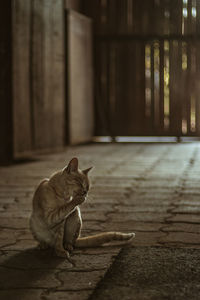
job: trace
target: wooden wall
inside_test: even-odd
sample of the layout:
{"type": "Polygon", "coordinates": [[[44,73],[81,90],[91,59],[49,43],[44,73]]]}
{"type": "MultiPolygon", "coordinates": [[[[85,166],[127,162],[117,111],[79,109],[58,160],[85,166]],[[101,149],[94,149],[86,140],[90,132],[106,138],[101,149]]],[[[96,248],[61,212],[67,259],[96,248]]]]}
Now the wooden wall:
{"type": "Polygon", "coordinates": [[[13,141],[12,122],[12,57],[11,53],[12,45],[12,23],[11,4],[11,0],[5,1],[0,1],[0,105],[1,103],[0,112],[0,164],[9,162],[12,158],[12,145],[13,141]]]}
{"type": "Polygon", "coordinates": [[[0,163],[31,155],[37,151],[59,149],[72,140],[69,136],[69,127],[74,128],[73,137],[82,135],[81,139],[73,138],[73,144],[90,140],[93,134],[92,121],[93,115],[92,100],[92,59],[91,24],[86,17],[79,15],[73,19],[73,27],[67,28],[65,9],[69,9],[76,15],[72,10],[81,11],[82,3],[78,0],[9,0],[0,2],[0,60],[1,64],[0,77],[0,93],[1,99],[0,122],[0,138],[4,145],[0,147],[0,163]],[[74,92],[80,90],[78,98],[68,91],[69,86],[74,92]],[[74,28],[82,28],[80,37],[74,28]],[[67,57],[75,50],[75,56],[67,57]],[[81,124],[82,131],[75,125],[81,124]],[[70,115],[66,113],[69,112],[68,105],[70,105],[70,115]],[[78,64],[74,62],[78,58],[78,64]],[[73,40],[73,35],[77,36],[73,40]],[[78,73],[83,74],[78,77],[78,73]]]}
{"type": "Polygon", "coordinates": [[[30,45],[31,23],[31,2],[29,1],[24,2],[23,0],[14,0],[12,10],[13,8],[13,77],[13,114],[14,146],[14,154],[17,155],[20,153],[28,152],[32,150],[32,127],[31,116],[30,75],[31,77],[30,70],[31,60],[30,55],[31,43],[30,45]]]}
{"type": "Polygon", "coordinates": [[[185,1],[179,0],[108,0],[95,1],[91,0],[84,0],[85,11],[94,21],[95,43],[95,67],[96,131],[95,135],[128,136],[140,135],[177,136],[200,136],[200,95],[199,91],[200,73],[200,1],[189,0],[185,1]]]}
{"type": "Polygon", "coordinates": [[[64,105],[65,107],[64,74],[65,59],[64,56],[64,9],[62,0],[36,0],[30,1],[18,0],[14,0],[13,11],[13,86],[14,90],[13,97],[14,127],[14,155],[17,156],[26,154],[36,149],[52,149],[64,145],[65,126],[64,105]]]}
{"type": "Polygon", "coordinates": [[[93,56],[92,49],[93,51],[92,40],[92,24],[91,19],[79,13],[72,11],[68,11],[66,19],[66,23],[68,42],[67,77],[68,85],[68,89],[67,93],[68,97],[68,112],[69,124],[68,137],[70,145],[89,141],[93,138],[94,119],[93,96],[93,56]]]}
{"type": "Polygon", "coordinates": [[[70,9],[72,9],[78,12],[81,12],[82,10],[82,2],[84,1],[80,0],[64,0],[65,4],[65,8],[70,9]]]}

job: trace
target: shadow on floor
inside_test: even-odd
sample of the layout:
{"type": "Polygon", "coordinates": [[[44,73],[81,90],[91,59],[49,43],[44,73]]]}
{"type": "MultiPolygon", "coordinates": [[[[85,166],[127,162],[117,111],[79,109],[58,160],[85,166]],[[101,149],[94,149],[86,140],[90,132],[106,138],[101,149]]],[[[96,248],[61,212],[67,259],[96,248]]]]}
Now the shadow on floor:
{"type": "Polygon", "coordinates": [[[56,277],[56,273],[61,271],[59,267],[62,263],[62,269],[64,266],[63,259],[53,256],[52,250],[40,251],[34,248],[19,252],[13,251],[2,251],[1,261],[4,260],[0,265],[0,299],[10,299],[21,300],[26,298],[25,296],[28,294],[30,295],[27,299],[34,299],[34,297],[32,298],[31,293],[36,290],[41,293],[43,289],[46,293],[50,289],[54,289],[60,285],[59,281],[56,277]]]}

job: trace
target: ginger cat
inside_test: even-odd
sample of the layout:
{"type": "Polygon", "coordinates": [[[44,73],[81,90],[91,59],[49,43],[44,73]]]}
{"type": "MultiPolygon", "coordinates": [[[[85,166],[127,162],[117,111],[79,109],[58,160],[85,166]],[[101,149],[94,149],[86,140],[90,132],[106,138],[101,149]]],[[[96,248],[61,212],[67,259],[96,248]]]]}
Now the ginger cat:
{"type": "Polygon", "coordinates": [[[88,173],[92,168],[90,168],[81,171],[78,167],[78,158],[73,158],[63,170],[57,172],[50,177],[50,179],[44,179],[37,188],[33,197],[33,209],[30,221],[30,228],[34,237],[39,243],[40,248],[44,249],[50,247],[54,247],[57,256],[69,258],[69,254],[73,249],[75,247],[95,247],[114,240],[123,240],[129,242],[136,235],[133,233],[107,232],[87,237],[80,237],[82,222],[80,209],[79,207],[86,199],[90,184],[89,182],[88,173]]]}

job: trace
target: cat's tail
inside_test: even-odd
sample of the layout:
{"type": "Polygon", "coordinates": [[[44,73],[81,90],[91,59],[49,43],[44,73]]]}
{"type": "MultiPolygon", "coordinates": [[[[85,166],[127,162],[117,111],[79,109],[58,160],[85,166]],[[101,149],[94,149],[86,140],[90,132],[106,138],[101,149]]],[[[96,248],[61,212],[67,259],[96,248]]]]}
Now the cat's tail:
{"type": "Polygon", "coordinates": [[[78,238],[75,243],[75,247],[81,247],[79,248],[86,247],[96,247],[112,241],[123,241],[126,243],[130,243],[135,236],[135,233],[130,233],[112,232],[106,232],[104,233],[96,234],[96,235],[78,238]]]}

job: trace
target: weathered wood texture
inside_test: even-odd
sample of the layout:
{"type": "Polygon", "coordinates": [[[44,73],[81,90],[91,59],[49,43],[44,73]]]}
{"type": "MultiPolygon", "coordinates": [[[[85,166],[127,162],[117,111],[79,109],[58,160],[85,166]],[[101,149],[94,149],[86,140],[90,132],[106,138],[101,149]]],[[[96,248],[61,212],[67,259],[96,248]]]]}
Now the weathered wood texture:
{"type": "Polygon", "coordinates": [[[200,8],[200,1],[194,1],[170,0],[166,1],[154,0],[104,0],[98,1],[84,0],[84,9],[88,16],[92,17],[94,21],[95,41],[95,75],[96,123],[96,135],[153,135],[200,136],[200,122],[199,105],[200,101],[199,90],[199,74],[200,8]]]}
{"type": "Polygon", "coordinates": [[[90,19],[76,12],[69,10],[66,15],[67,30],[68,42],[67,40],[68,48],[68,66],[67,70],[68,78],[67,77],[68,85],[68,106],[69,128],[69,140],[70,144],[75,144],[90,141],[93,135],[94,122],[93,99],[93,70],[92,47],[92,24],[90,19]]]}
{"type": "Polygon", "coordinates": [[[38,0],[34,0],[33,4],[32,19],[33,17],[32,34],[32,76],[31,80],[32,84],[32,95],[33,115],[34,127],[33,125],[34,137],[34,146],[36,149],[53,148],[61,146],[64,144],[64,132],[65,128],[64,119],[65,118],[64,113],[65,100],[64,91],[64,66],[65,62],[64,55],[64,24],[63,20],[64,16],[64,10],[62,0],[52,0],[48,1],[38,0]]]}
{"type": "Polygon", "coordinates": [[[15,157],[40,149],[53,149],[64,145],[65,141],[65,90],[64,67],[65,63],[64,52],[64,6],[62,0],[13,0],[13,83],[14,91],[13,95],[14,129],[14,153],[15,157]]]}
{"type": "Polygon", "coordinates": [[[12,158],[13,154],[13,144],[12,117],[12,54],[12,21],[11,0],[9,1],[1,1],[0,4],[0,67],[0,105],[1,103],[0,112],[0,139],[1,143],[0,148],[0,164],[9,162],[12,158]]]}
{"type": "Polygon", "coordinates": [[[28,152],[32,150],[32,135],[31,112],[30,85],[30,63],[31,65],[30,56],[30,49],[31,45],[30,43],[31,13],[31,2],[22,0],[14,0],[13,3],[13,109],[14,143],[14,155],[23,152],[28,152]]]}
{"type": "Polygon", "coordinates": [[[67,9],[72,9],[76,11],[81,12],[82,8],[82,0],[64,0],[66,10],[67,9]]]}

